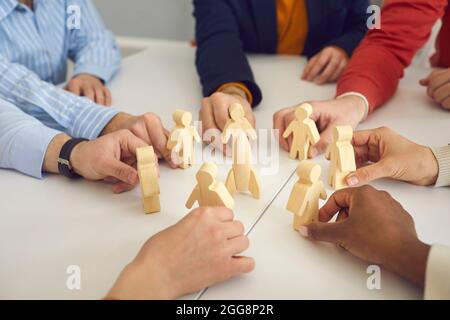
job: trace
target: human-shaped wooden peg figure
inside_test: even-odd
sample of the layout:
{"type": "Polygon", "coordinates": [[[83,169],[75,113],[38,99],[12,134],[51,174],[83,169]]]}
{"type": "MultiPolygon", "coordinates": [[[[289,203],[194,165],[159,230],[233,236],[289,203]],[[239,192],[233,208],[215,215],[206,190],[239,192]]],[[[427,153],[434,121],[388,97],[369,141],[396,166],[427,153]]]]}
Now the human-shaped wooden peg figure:
{"type": "Polygon", "coordinates": [[[290,153],[290,158],[294,159],[298,158],[300,161],[308,159],[308,153],[311,145],[318,143],[320,139],[320,135],[314,121],[310,119],[313,109],[310,104],[305,103],[296,108],[295,113],[295,118],[289,125],[283,134],[283,138],[288,138],[292,133],[293,137],[290,153]]]}
{"type": "Polygon", "coordinates": [[[260,197],[260,188],[257,176],[255,171],[252,167],[252,157],[250,144],[247,137],[243,132],[237,136],[235,143],[233,145],[233,166],[229,173],[225,184],[229,192],[233,194],[236,192],[250,192],[254,198],[259,199],[260,197]]]}
{"type": "Polygon", "coordinates": [[[294,186],[291,192],[287,206],[287,209],[294,214],[294,221],[293,226],[296,231],[301,227],[318,221],[319,203],[319,199],[325,200],[327,196],[323,183],[320,179],[321,173],[321,167],[312,161],[305,160],[298,165],[296,173],[299,178],[298,182],[294,186]]]}
{"type": "Polygon", "coordinates": [[[237,103],[233,103],[229,108],[229,113],[230,119],[226,123],[223,130],[222,136],[222,140],[223,144],[227,144],[231,136],[233,139],[233,144],[237,137],[241,132],[245,132],[251,140],[257,140],[257,135],[256,131],[245,116],[244,110],[241,104],[237,103]]]}
{"type": "Polygon", "coordinates": [[[173,114],[173,118],[175,125],[170,134],[167,145],[167,148],[172,151],[172,160],[180,166],[178,167],[185,169],[194,164],[195,163],[194,156],[194,142],[201,143],[201,138],[194,126],[191,126],[192,120],[192,113],[183,110],[177,109],[173,114]]]}
{"type": "Polygon", "coordinates": [[[140,181],[141,191],[143,203],[144,213],[150,213],[160,212],[160,198],[159,200],[160,191],[158,178],[157,159],[153,147],[149,146],[148,147],[138,148],[136,149],[137,165],[138,174],[140,181]]]}
{"type": "Polygon", "coordinates": [[[328,147],[325,155],[326,159],[330,161],[328,179],[328,183],[336,190],[338,190],[347,187],[345,179],[350,173],[356,170],[354,149],[351,142],[353,137],[353,128],[350,126],[336,126],[333,131],[333,142],[328,147]]]}
{"type": "Polygon", "coordinates": [[[232,197],[223,183],[216,180],[218,169],[214,163],[204,163],[196,175],[197,184],[186,202],[186,206],[189,210],[197,201],[200,207],[225,207],[232,209],[234,202],[232,197]]]}

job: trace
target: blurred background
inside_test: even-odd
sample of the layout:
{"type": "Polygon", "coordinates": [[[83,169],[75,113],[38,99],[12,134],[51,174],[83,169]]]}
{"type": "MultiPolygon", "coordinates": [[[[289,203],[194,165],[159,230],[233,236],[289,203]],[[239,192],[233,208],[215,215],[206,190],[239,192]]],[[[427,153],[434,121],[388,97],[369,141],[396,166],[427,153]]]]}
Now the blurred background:
{"type": "MultiPolygon", "coordinates": [[[[194,31],[195,23],[192,14],[192,0],[132,0],[122,1],[100,0],[93,0],[100,12],[108,28],[114,32],[117,36],[122,53],[125,57],[145,49],[148,43],[152,39],[159,39],[173,41],[191,41],[194,37],[194,31]]],[[[416,58],[415,63],[424,64],[428,64],[428,58],[433,50],[435,37],[434,35],[416,58]]],[[[383,0],[371,0],[372,4],[382,5],[383,0]]],[[[438,24],[435,29],[437,35],[438,24]]]]}

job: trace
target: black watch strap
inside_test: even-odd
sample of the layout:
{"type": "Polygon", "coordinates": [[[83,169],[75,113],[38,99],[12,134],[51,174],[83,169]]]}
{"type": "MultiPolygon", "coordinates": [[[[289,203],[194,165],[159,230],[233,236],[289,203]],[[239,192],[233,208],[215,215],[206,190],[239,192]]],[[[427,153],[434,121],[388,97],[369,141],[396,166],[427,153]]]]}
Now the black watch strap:
{"type": "Polygon", "coordinates": [[[61,149],[58,161],[58,169],[61,175],[71,179],[76,179],[80,177],[77,173],[74,172],[72,167],[70,163],[70,157],[72,152],[76,145],[80,143],[85,141],[89,141],[90,140],[79,138],[73,138],[65,143],[61,149]]]}

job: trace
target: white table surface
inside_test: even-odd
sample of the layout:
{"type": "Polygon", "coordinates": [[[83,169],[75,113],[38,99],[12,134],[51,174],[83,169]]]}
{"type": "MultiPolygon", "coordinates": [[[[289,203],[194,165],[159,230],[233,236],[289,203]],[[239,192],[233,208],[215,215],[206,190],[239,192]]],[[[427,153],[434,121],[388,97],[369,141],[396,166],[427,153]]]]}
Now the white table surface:
{"type": "MultiPolygon", "coordinates": [[[[105,294],[124,265],[130,261],[147,238],[177,221],[189,211],[183,206],[195,183],[195,176],[198,166],[185,170],[171,170],[162,164],[160,181],[162,213],[151,215],[143,215],[138,188],[123,195],[113,195],[108,185],[83,181],[72,182],[57,176],[49,176],[41,181],[10,171],[0,170],[0,210],[3,220],[0,226],[0,298],[83,299],[96,299],[105,294]],[[82,289],[73,291],[66,289],[66,268],[70,265],[81,266],[82,289]]],[[[235,199],[235,214],[250,231],[251,249],[246,253],[256,258],[257,265],[256,272],[208,289],[201,298],[290,298],[419,298],[419,292],[402,281],[396,276],[383,272],[383,290],[369,293],[365,286],[365,264],[330,246],[310,243],[293,232],[291,227],[292,217],[284,208],[286,200],[295,179],[289,179],[297,164],[281,152],[279,161],[280,169],[276,175],[260,176],[263,197],[257,201],[246,195],[237,195],[235,199]]],[[[170,128],[173,124],[171,116],[174,109],[183,108],[197,114],[201,97],[194,61],[194,49],[183,43],[156,41],[150,49],[124,60],[122,69],[111,84],[114,102],[121,110],[135,114],[154,112],[160,116],[165,126],[170,128]]],[[[446,144],[450,137],[448,133],[450,114],[441,111],[429,102],[416,81],[428,71],[416,69],[410,71],[395,99],[387,106],[375,114],[362,127],[388,125],[420,143],[436,145],[446,144]]],[[[334,93],[334,86],[319,87],[298,80],[305,61],[297,57],[253,56],[251,62],[256,76],[265,95],[263,104],[255,110],[258,128],[272,128],[272,114],[281,107],[293,105],[303,100],[331,98],[334,93]]],[[[392,182],[382,182],[374,184],[392,193],[415,217],[419,234],[426,241],[450,244],[450,238],[446,226],[450,225],[448,189],[419,188],[392,182]]],[[[224,180],[230,166],[222,164],[219,168],[219,179],[224,180]]],[[[326,165],[322,158],[317,160],[323,165],[325,178],[326,165]]]]}

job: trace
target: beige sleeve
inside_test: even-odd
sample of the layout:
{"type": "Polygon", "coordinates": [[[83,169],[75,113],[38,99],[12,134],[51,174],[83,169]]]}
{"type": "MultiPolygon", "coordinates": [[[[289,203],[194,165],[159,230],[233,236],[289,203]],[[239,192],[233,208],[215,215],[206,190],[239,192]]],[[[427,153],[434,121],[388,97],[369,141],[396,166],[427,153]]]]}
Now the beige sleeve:
{"type": "Polygon", "coordinates": [[[439,169],[439,173],[437,181],[435,185],[436,187],[449,186],[450,186],[450,146],[446,146],[442,147],[436,148],[431,148],[432,151],[436,158],[438,162],[439,169]]]}
{"type": "Polygon", "coordinates": [[[424,298],[427,300],[446,300],[450,299],[450,247],[447,247],[439,245],[433,245],[430,251],[427,263],[425,283],[425,289],[424,298]]]}

